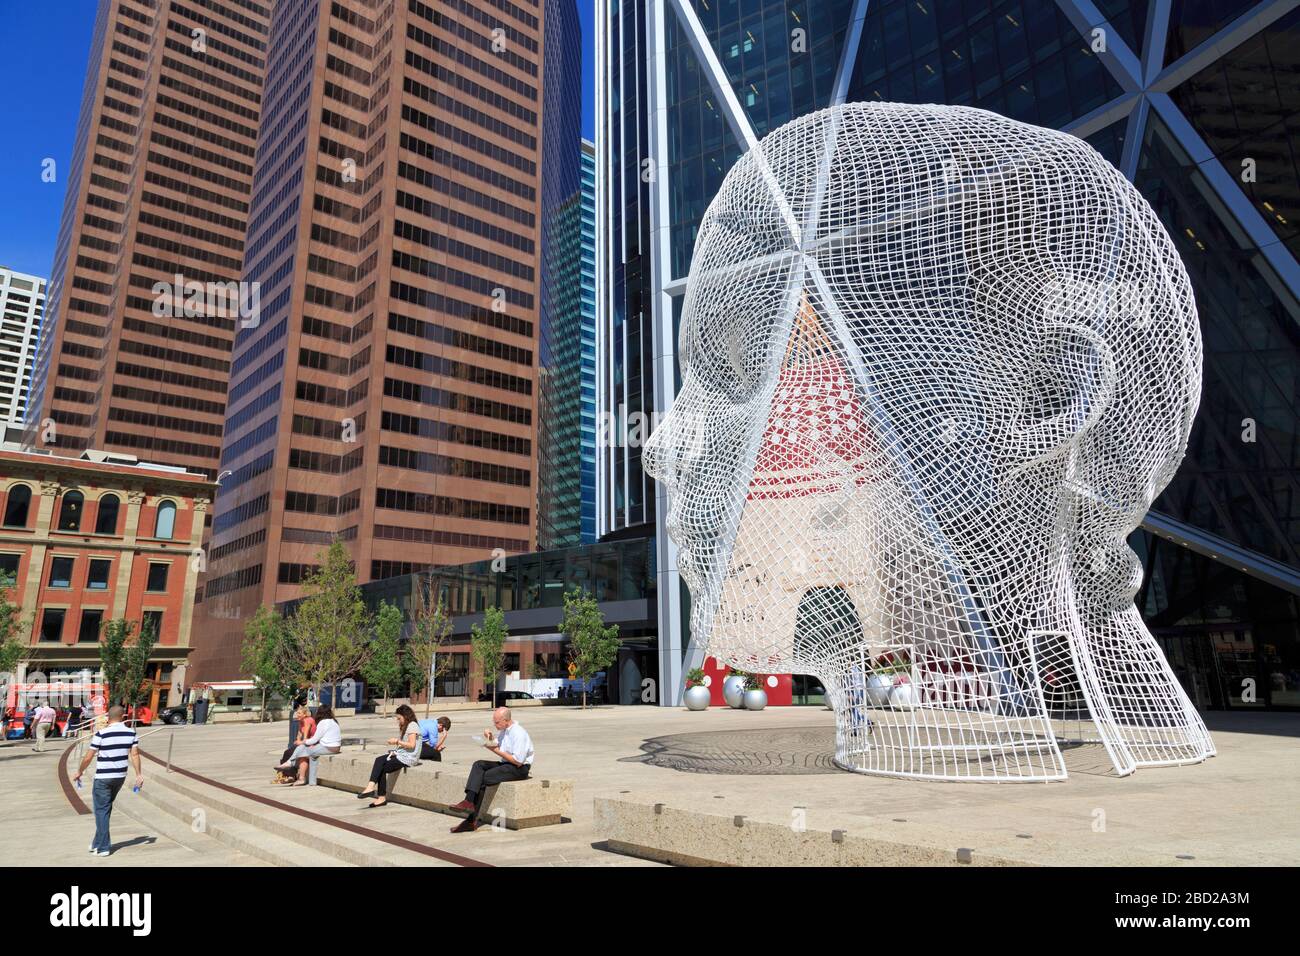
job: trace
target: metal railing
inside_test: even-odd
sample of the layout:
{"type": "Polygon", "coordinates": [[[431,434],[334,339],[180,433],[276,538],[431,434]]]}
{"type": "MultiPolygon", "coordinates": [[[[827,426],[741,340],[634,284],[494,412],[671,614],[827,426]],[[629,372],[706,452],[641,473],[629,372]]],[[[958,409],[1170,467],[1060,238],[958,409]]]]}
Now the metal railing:
{"type": "MultiPolygon", "coordinates": [[[[61,740],[65,741],[73,739],[85,729],[94,723],[95,718],[91,717],[72,725],[66,726],[62,734],[55,736],[47,736],[46,740],[61,740]]],[[[30,738],[16,738],[12,740],[0,740],[0,749],[17,746],[30,743],[35,737],[30,738]]],[[[4,729],[7,734],[7,721],[4,729]]]]}
{"type": "MultiPolygon", "coordinates": [[[[79,765],[84,756],[86,744],[93,734],[81,736],[79,730],[75,745],[74,763],[79,765]]],[[[137,742],[160,732],[168,730],[175,732],[175,727],[165,724],[137,734],[137,742]]],[[[174,741],[174,736],[168,743],[167,769],[170,773],[171,752],[174,741]]],[[[96,718],[92,718],[77,725],[82,729],[89,729],[87,725],[94,725],[96,718]]],[[[139,720],[134,719],[123,722],[133,728],[139,726],[139,720]]]]}

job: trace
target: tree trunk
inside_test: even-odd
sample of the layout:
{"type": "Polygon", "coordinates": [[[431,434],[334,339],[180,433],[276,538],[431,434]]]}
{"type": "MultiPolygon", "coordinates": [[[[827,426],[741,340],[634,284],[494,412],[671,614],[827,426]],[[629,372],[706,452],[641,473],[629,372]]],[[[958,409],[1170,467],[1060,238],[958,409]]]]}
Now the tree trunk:
{"type": "Polygon", "coordinates": [[[582,698],[581,709],[586,710],[586,703],[587,693],[585,679],[582,692],[582,698]]]}
{"type": "Polygon", "coordinates": [[[266,690],[263,686],[261,697],[261,707],[260,722],[266,722],[266,690]]]}
{"type": "Polygon", "coordinates": [[[430,664],[426,674],[426,680],[427,684],[426,691],[425,717],[428,718],[429,716],[435,689],[437,666],[436,661],[437,657],[436,648],[431,655],[430,664]]]}

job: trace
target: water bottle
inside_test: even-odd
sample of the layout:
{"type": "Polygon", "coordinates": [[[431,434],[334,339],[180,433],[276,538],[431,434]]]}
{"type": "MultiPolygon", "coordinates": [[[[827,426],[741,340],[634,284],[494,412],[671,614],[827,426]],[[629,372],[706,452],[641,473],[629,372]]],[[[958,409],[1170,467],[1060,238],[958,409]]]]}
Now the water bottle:
{"type": "Polygon", "coordinates": [[[78,777],[75,782],[78,790],[82,789],[82,781],[80,777],[78,777]]]}

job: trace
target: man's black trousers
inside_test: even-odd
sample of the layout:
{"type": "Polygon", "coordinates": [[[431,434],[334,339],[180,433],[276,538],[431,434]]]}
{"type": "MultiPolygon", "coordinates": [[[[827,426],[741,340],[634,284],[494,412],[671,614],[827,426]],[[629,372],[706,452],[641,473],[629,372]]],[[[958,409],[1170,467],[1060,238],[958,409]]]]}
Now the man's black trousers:
{"type": "Polygon", "coordinates": [[[517,766],[507,761],[479,760],[473,764],[466,786],[466,798],[474,802],[474,809],[471,819],[478,820],[487,787],[506,782],[526,779],[529,775],[530,765],[517,766]]]}

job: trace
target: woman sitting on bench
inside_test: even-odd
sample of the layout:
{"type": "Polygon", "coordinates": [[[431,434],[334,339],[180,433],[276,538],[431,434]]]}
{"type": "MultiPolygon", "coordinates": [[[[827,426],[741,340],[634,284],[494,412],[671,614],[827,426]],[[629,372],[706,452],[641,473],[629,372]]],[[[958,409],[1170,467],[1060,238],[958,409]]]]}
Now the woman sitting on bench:
{"type": "Polygon", "coordinates": [[[296,778],[296,772],[293,768],[293,755],[296,749],[315,733],[316,722],[305,704],[296,708],[293,713],[293,717],[298,721],[298,725],[294,743],[284,750],[281,762],[277,767],[277,784],[292,784],[296,778]],[[291,769],[279,769],[286,767],[291,769]]]}
{"type": "Polygon", "coordinates": [[[411,767],[419,765],[422,742],[421,732],[415,713],[409,705],[404,704],[397,707],[398,737],[387,740],[395,749],[377,757],[373,765],[369,784],[357,795],[358,799],[377,797],[365,808],[375,808],[387,805],[387,775],[404,767],[411,767]]]}
{"type": "Polygon", "coordinates": [[[315,733],[296,747],[288,760],[276,766],[275,770],[286,771],[291,769],[293,763],[297,763],[297,780],[291,786],[306,786],[308,767],[311,759],[327,754],[337,754],[341,752],[341,728],[335,719],[331,707],[323,705],[318,707],[315,715],[316,723],[315,733]]]}

